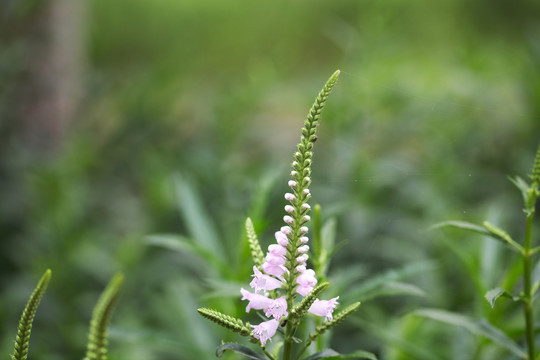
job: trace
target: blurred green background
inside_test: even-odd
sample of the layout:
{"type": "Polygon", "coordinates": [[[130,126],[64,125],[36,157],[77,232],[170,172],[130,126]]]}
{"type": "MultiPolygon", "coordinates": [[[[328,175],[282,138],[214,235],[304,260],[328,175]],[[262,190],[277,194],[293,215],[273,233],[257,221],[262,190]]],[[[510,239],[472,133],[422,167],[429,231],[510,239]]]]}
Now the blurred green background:
{"type": "Polygon", "coordinates": [[[126,284],[111,327],[110,351],[112,359],[211,359],[221,339],[243,341],[198,316],[196,308],[206,306],[246,318],[238,289],[247,286],[251,270],[242,229],[246,216],[252,216],[264,247],[273,241],[272,233],[280,227],[290,163],[305,115],[318,91],[336,68],[343,72],[324,112],[314,156],[312,203],[321,203],[324,220],[335,219],[336,241],[346,241],[336,253],[328,275],[335,285],[326,296],[340,295],[343,306],[361,299],[362,308],[327,340],[330,346],[345,353],[361,347],[385,359],[511,359],[511,354],[462,330],[409,314],[416,308],[433,307],[486,318],[520,340],[520,312],[505,302],[495,317],[482,294],[500,283],[505,267],[516,260],[495,243],[466,233],[427,230],[432,224],[449,219],[476,221],[488,219],[520,237],[523,226],[520,196],[505,176],[528,173],[540,135],[540,2],[532,0],[389,0],[209,1],[191,0],[3,0],[0,5],[0,318],[0,347],[6,356],[11,350],[20,311],[42,272],[51,267],[54,276],[34,324],[29,356],[37,360],[83,358],[90,312],[106,282],[117,270],[126,273],[126,284]],[[375,297],[368,294],[384,286],[390,296],[389,281],[400,296],[375,297]]]}

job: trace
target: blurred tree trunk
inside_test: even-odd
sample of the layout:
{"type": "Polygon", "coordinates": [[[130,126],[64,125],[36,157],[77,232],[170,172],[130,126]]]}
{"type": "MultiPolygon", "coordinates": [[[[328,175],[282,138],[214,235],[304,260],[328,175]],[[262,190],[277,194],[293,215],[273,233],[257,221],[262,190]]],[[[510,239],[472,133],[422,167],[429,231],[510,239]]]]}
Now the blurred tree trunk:
{"type": "Polygon", "coordinates": [[[25,148],[36,154],[52,155],[59,150],[67,137],[71,124],[76,117],[82,94],[82,86],[85,34],[85,0],[44,0],[38,2],[25,19],[25,24],[22,36],[24,45],[22,80],[19,87],[20,96],[17,100],[18,104],[16,133],[25,148]]]}

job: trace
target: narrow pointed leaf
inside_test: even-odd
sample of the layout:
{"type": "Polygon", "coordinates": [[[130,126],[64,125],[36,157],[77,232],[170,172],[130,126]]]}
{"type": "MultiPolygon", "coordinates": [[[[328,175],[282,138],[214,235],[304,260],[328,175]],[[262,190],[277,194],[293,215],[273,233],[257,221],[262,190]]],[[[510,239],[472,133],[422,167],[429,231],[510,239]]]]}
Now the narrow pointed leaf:
{"type": "Polygon", "coordinates": [[[485,295],[486,300],[490,303],[491,307],[493,308],[497,299],[501,297],[504,297],[512,299],[514,301],[519,301],[520,297],[512,295],[511,293],[503,289],[503,288],[498,287],[488,291],[485,295]]]}
{"type": "Polygon", "coordinates": [[[362,359],[377,360],[377,357],[372,353],[366,351],[358,350],[353,353],[344,355],[345,354],[340,354],[335,351],[331,349],[327,349],[320,352],[314,354],[304,359],[305,360],[312,360],[325,359],[329,360],[350,359],[362,359]]]}
{"type": "Polygon", "coordinates": [[[234,343],[226,343],[218,348],[216,352],[216,357],[221,357],[225,351],[229,350],[234,352],[240,354],[249,359],[262,360],[267,360],[267,357],[263,356],[251,349],[242,345],[234,343]]]}
{"type": "Polygon", "coordinates": [[[514,176],[516,177],[508,177],[508,178],[518,189],[522,195],[524,203],[525,205],[527,202],[528,196],[528,192],[530,185],[524,180],[520,177],[518,176],[514,176]]]}
{"type": "Polygon", "coordinates": [[[520,358],[525,359],[527,358],[526,353],[511,339],[503,332],[483,319],[475,319],[459,314],[436,309],[422,309],[414,311],[414,314],[435,320],[452,325],[462,327],[466,329],[473,334],[478,336],[482,336],[491,340],[496,344],[508,350],[520,358]]]}
{"type": "Polygon", "coordinates": [[[446,221],[438,223],[432,226],[431,229],[434,229],[444,227],[452,227],[473,232],[489,237],[502,242],[507,245],[509,245],[509,248],[519,253],[523,253],[523,248],[509,237],[504,231],[486,222],[483,224],[486,225],[487,223],[488,228],[471,223],[462,221],[446,221]]]}

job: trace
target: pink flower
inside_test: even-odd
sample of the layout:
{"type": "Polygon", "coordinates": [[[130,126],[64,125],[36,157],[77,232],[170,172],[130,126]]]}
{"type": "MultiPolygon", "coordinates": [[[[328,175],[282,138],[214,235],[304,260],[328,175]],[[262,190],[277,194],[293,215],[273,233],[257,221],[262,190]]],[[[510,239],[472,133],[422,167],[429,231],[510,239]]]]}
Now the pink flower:
{"type": "Polygon", "coordinates": [[[333,321],[332,313],[339,303],[338,304],[337,300],[339,296],[329,300],[322,300],[316,299],[307,311],[318,316],[324,316],[326,321],[333,321]]]}
{"type": "Polygon", "coordinates": [[[317,279],[315,278],[315,274],[314,270],[310,269],[307,269],[298,276],[296,282],[297,280],[298,286],[299,285],[296,290],[300,295],[305,296],[310,292],[317,283],[317,279]]]}
{"type": "Polygon", "coordinates": [[[302,244],[306,244],[309,240],[308,237],[304,236],[303,236],[299,238],[299,240],[302,244]]]}
{"type": "Polygon", "coordinates": [[[303,254],[307,252],[308,250],[309,252],[309,246],[307,245],[303,245],[299,247],[298,246],[297,252],[301,254],[303,254]]]}
{"type": "Polygon", "coordinates": [[[303,255],[297,257],[296,260],[297,262],[301,264],[305,263],[308,259],[309,257],[308,255],[304,253],[303,255]]]}
{"type": "Polygon", "coordinates": [[[284,196],[286,200],[290,201],[294,201],[295,197],[294,194],[290,193],[286,193],[284,196]]]}
{"type": "Polygon", "coordinates": [[[275,237],[277,242],[280,246],[286,247],[288,244],[288,239],[286,235],[282,232],[280,231],[275,233],[275,237]]]}
{"type": "Polygon", "coordinates": [[[268,321],[263,322],[258,325],[254,326],[255,325],[249,325],[253,328],[252,335],[254,338],[259,339],[262,345],[265,346],[267,340],[271,340],[271,338],[276,332],[280,321],[273,319],[268,321]]]}
{"type": "Polygon", "coordinates": [[[294,180],[289,180],[288,183],[289,187],[294,188],[298,185],[297,184],[294,180]]]}
{"type": "Polygon", "coordinates": [[[266,262],[262,264],[262,267],[266,274],[275,276],[280,277],[286,272],[286,268],[282,265],[274,265],[270,264],[266,262]]]}
{"type": "Polygon", "coordinates": [[[285,257],[278,255],[273,255],[275,254],[268,252],[265,259],[266,260],[265,262],[271,265],[283,265],[286,261],[285,257]]]}
{"type": "Polygon", "coordinates": [[[273,302],[273,300],[268,298],[265,296],[259,294],[255,294],[248,291],[242,288],[241,289],[241,293],[243,296],[241,300],[248,300],[249,302],[246,308],[246,312],[250,312],[250,309],[261,310],[267,309],[273,302]]]}
{"type": "Polygon", "coordinates": [[[292,229],[288,226],[284,226],[280,228],[280,231],[286,235],[290,235],[292,231],[292,229]]]}
{"type": "Polygon", "coordinates": [[[291,216],[287,215],[283,217],[283,221],[288,224],[292,224],[294,220],[291,216]]]}
{"type": "Polygon", "coordinates": [[[285,211],[289,213],[293,213],[294,211],[294,207],[290,205],[286,205],[284,209],[285,209],[285,211]]]}
{"type": "Polygon", "coordinates": [[[265,315],[268,317],[273,316],[276,320],[280,320],[283,316],[287,316],[288,315],[287,308],[287,303],[284,295],[281,297],[273,301],[271,305],[266,309],[265,310],[265,315]]]}
{"type": "Polygon", "coordinates": [[[258,293],[261,289],[264,292],[276,289],[282,287],[282,282],[268,275],[263,274],[256,266],[253,266],[254,275],[252,275],[253,279],[250,284],[251,287],[255,289],[255,293],[258,293]]]}
{"type": "Polygon", "coordinates": [[[287,253],[287,249],[284,247],[280,245],[276,244],[270,244],[268,248],[268,252],[276,256],[283,256],[287,253]]]}

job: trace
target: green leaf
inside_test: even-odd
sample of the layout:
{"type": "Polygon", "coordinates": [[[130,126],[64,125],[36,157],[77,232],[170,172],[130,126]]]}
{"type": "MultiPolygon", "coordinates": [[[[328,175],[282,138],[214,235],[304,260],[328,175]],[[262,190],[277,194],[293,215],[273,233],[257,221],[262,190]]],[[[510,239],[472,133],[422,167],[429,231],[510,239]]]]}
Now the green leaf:
{"type": "Polygon", "coordinates": [[[42,297],[46,290],[51,276],[51,271],[49,268],[41,278],[31,295],[24,309],[20,319],[14,347],[14,351],[11,357],[14,360],[25,360],[28,354],[30,337],[33,321],[42,297]]]}
{"type": "Polygon", "coordinates": [[[239,344],[233,343],[227,343],[217,348],[216,352],[216,356],[221,357],[225,351],[230,350],[234,352],[242,355],[249,359],[262,360],[267,360],[266,356],[261,355],[249,348],[239,344]]]}
{"type": "Polygon", "coordinates": [[[512,240],[508,234],[501,229],[498,228],[488,222],[484,222],[484,226],[480,226],[472,223],[461,221],[446,221],[438,223],[432,226],[431,229],[434,229],[444,227],[452,227],[473,232],[498,240],[509,246],[513,250],[519,253],[523,253],[523,249],[521,245],[512,240]]]}
{"type": "Polygon", "coordinates": [[[516,177],[508,177],[508,178],[518,189],[522,195],[524,204],[526,204],[528,199],[528,193],[530,186],[527,182],[520,177],[518,176],[514,176],[516,177]]]}
{"type": "Polygon", "coordinates": [[[366,351],[360,350],[356,351],[353,353],[345,355],[337,353],[337,352],[331,349],[326,349],[322,351],[314,354],[304,359],[305,360],[312,360],[325,359],[329,360],[350,359],[362,359],[377,360],[377,357],[372,353],[366,351]]]}
{"type": "Polygon", "coordinates": [[[475,335],[482,336],[491,340],[496,344],[508,350],[522,359],[526,359],[527,357],[526,353],[511,339],[502,331],[483,319],[475,319],[459,314],[437,309],[422,309],[412,312],[414,314],[435,320],[455,326],[463,327],[475,335]]]}
{"type": "Polygon", "coordinates": [[[434,262],[418,262],[416,263],[407,265],[401,268],[388,270],[369,279],[357,286],[352,287],[349,293],[347,293],[347,297],[364,301],[375,298],[376,293],[380,290],[382,296],[384,285],[389,284],[396,283],[400,280],[417,274],[432,271],[435,267],[434,262]]]}
{"type": "Polygon", "coordinates": [[[194,185],[178,174],[175,178],[175,182],[179,206],[183,220],[188,229],[191,238],[201,246],[218,254],[224,254],[221,242],[219,240],[218,233],[213,223],[205,210],[194,185]]]}
{"type": "Polygon", "coordinates": [[[399,282],[388,282],[383,284],[379,287],[370,291],[363,295],[362,300],[365,301],[372,300],[379,297],[398,296],[408,295],[413,296],[426,296],[426,293],[421,289],[415,285],[407,283],[399,282]]]}
{"type": "Polygon", "coordinates": [[[490,304],[493,309],[496,300],[500,297],[504,297],[512,299],[514,301],[519,301],[520,297],[512,295],[511,293],[503,289],[503,288],[498,287],[488,291],[485,295],[486,300],[490,303],[490,304]]]}
{"type": "Polygon", "coordinates": [[[150,245],[157,246],[182,253],[190,254],[204,260],[206,264],[205,269],[208,270],[215,270],[213,275],[217,277],[218,274],[227,274],[230,267],[226,265],[220,257],[216,255],[217,253],[212,251],[212,249],[208,248],[181,235],[169,234],[153,234],[155,235],[150,235],[145,238],[145,242],[150,245]]]}

